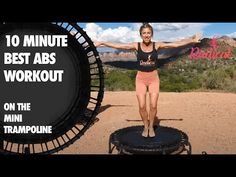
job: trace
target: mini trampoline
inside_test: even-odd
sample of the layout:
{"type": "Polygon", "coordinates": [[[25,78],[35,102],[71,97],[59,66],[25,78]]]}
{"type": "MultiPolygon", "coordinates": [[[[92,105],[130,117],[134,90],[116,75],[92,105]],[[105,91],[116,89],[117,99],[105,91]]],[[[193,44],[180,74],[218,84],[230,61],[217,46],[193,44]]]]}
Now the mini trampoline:
{"type": "Polygon", "coordinates": [[[191,145],[188,140],[188,136],[183,132],[175,128],[159,126],[155,128],[155,130],[156,136],[152,138],[148,137],[142,137],[141,135],[143,130],[143,126],[132,126],[134,127],[129,127],[121,129],[120,129],[116,131],[110,135],[109,144],[109,154],[111,154],[115,148],[117,149],[119,154],[180,154],[186,150],[187,154],[191,154],[191,145]]]}

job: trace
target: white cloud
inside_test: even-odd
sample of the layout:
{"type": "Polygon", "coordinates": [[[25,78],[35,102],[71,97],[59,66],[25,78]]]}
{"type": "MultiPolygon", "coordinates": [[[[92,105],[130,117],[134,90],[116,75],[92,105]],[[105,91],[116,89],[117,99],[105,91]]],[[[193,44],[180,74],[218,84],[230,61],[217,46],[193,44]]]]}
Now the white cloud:
{"type": "MultiPolygon", "coordinates": [[[[100,26],[98,24],[92,23],[87,23],[85,28],[84,29],[93,41],[94,40],[105,41],[118,42],[127,43],[132,42],[141,41],[141,39],[139,35],[139,29],[141,25],[141,23],[134,23],[129,27],[125,26],[121,26],[116,28],[110,28],[104,29],[100,26]]],[[[154,35],[153,40],[156,41],[158,40],[163,41],[173,41],[185,38],[193,35],[197,33],[198,32],[203,32],[203,29],[209,24],[205,23],[150,23],[153,27],[154,31],[154,35]]]]}
{"type": "Polygon", "coordinates": [[[231,37],[232,38],[236,38],[236,32],[232,32],[234,33],[227,34],[225,35],[231,37]]]}
{"type": "Polygon", "coordinates": [[[94,23],[88,23],[84,29],[90,37],[92,40],[105,41],[119,42],[126,43],[136,41],[137,38],[139,38],[138,32],[128,27],[123,27],[113,28],[103,29],[98,25],[94,23]]]}
{"type": "Polygon", "coordinates": [[[189,37],[199,32],[203,33],[203,29],[209,24],[206,23],[154,23],[156,24],[152,24],[154,29],[154,40],[169,41],[173,41],[189,37]]]}
{"type": "Polygon", "coordinates": [[[92,40],[98,40],[99,36],[102,34],[103,30],[101,27],[94,23],[87,23],[85,29],[84,29],[89,36],[92,40]]]}
{"type": "Polygon", "coordinates": [[[158,32],[165,31],[176,31],[181,30],[187,28],[188,28],[189,24],[185,23],[151,23],[154,29],[158,31],[158,32]]]}
{"type": "Polygon", "coordinates": [[[131,28],[125,27],[117,27],[119,28],[115,28],[113,29],[109,28],[104,30],[100,37],[100,40],[104,40],[120,42],[125,43],[135,41],[137,39],[138,35],[137,31],[132,30],[131,28]]]}

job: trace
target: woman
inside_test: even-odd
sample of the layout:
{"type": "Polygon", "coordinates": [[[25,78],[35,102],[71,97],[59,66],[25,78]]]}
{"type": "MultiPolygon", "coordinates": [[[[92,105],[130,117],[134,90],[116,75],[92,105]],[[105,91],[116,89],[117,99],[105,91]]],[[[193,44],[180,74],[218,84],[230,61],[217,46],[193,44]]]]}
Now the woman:
{"type": "Polygon", "coordinates": [[[141,43],[134,42],[125,44],[108,42],[101,41],[97,41],[94,43],[96,47],[101,47],[103,46],[118,49],[136,50],[137,52],[138,71],[136,77],[136,94],[138,102],[139,108],[139,112],[144,124],[144,129],[141,136],[148,137],[155,137],[154,124],[154,120],[156,116],[157,112],[157,103],[159,95],[159,90],[160,82],[158,73],[157,69],[158,55],[157,51],[162,48],[173,48],[183,46],[189,44],[199,43],[201,38],[201,34],[197,34],[190,38],[170,43],[156,42],[152,42],[153,33],[153,29],[151,25],[145,22],[140,28],[139,32],[142,39],[141,43]],[[150,103],[150,110],[148,114],[146,106],[146,94],[148,90],[150,103]]]}

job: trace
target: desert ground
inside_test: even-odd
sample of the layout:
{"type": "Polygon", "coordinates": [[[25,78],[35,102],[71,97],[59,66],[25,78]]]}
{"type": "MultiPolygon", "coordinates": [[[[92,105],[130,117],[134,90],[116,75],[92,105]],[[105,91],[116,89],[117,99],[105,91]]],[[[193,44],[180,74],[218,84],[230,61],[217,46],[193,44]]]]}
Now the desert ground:
{"type": "MultiPolygon", "coordinates": [[[[192,154],[203,154],[204,151],[208,154],[236,154],[236,94],[232,93],[202,92],[169,93],[161,92],[159,96],[158,105],[158,111],[157,115],[161,126],[166,126],[176,128],[184,132],[188,135],[192,148],[192,154]]],[[[85,132],[83,136],[73,144],[58,153],[59,154],[108,154],[108,148],[109,136],[115,131],[122,128],[138,125],[143,125],[138,110],[138,104],[135,92],[129,91],[123,91],[121,92],[105,92],[100,112],[97,116],[97,122],[85,132]]]]}

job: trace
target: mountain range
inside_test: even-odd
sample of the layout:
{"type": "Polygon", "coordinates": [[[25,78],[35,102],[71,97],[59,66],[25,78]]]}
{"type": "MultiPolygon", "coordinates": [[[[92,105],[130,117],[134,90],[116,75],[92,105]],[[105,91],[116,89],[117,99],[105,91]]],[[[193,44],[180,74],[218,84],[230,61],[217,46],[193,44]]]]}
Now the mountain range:
{"type": "MultiPolygon", "coordinates": [[[[161,59],[165,59],[178,58],[185,57],[190,54],[190,51],[192,47],[198,47],[203,51],[205,51],[212,47],[212,39],[208,38],[203,38],[200,43],[193,45],[188,45],[181,47],[169,49],[163,49],[159,50],[159,54],[158,58],[161,59]]],[[[133,51],[117,50],[114,52],[106,52],[100,53],[100,57],[101,59],[104,63],[108,62],[117,61],[135,61],[136,57],[136,53],[133,51]]],[[[217,50],[222,51],[227,50],[225,49],[231,48],[232,53],[232,57],[236,56],[236,40],[227,36],[223,36],[219,38],[217,38],[217,50]]]]}

